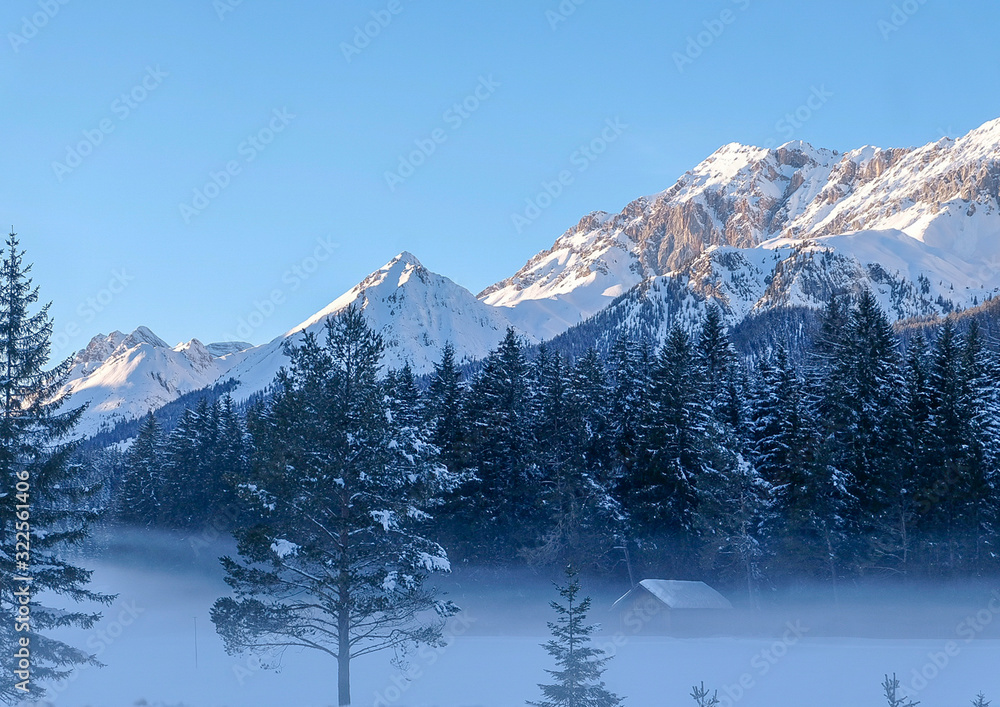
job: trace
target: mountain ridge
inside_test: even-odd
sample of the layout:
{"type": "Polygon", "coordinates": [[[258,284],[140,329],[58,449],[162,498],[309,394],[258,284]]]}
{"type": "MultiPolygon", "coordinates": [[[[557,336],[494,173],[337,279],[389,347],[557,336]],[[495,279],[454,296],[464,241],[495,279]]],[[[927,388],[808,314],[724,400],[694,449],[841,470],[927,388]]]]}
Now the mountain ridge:
{"type": "Polygon", "coordinates": [[[200,386],[235,378],[234,396],[245,399],[266,389],[287,359],[283,350],[306,333],[319,333],[327,320],[349,306],[358,306],[386,342],[386,366],[411,365],[418,374],[431,371],[445,343],[454,343],[463,363],[486,356],[510,326],[530,343],[549,341],[592,319],[597,338],[636,332],[661,340],[672,322],[693,323],[711,301],[721,306],[730,325],[779,309],[820,308],[831,294],[872,290],[892,318],[939,317],[992,299],[1000,290],[1000,118],[961,137],[909,148],[864,147],[842,153],[795,141],[770,149],[732,143],[724,145],[664,190],[632,200],[618,213],[591,211],[515,273],[475,294],[425,267],[406,250],[283,335],[256,347],[233,341],[205,346],[195,339],[171,348],[147,328],[97,337],[75,357],[71,383],[65,388],[94,407],[88,430],[124,415],[140,413],[200,386]]]}

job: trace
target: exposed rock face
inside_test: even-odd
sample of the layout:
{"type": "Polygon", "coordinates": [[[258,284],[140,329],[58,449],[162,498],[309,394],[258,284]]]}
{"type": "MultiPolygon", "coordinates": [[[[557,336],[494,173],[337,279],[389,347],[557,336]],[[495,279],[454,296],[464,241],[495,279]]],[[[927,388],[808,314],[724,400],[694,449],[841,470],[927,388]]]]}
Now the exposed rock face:
{"type": "MultiPolygon", "coordinates": [[[[479,294],[486,303],[510,308],[516,322],[519,310],[536,316],[542,301],[548,311],[560,311],[559,303],[567,298],[584,305],[578,320],[562,314],[562,324],[568,327],[608,306],[614,298],[649,277],[686,273],[705,296],[722,286],[710,284],[706,271],[716,268],[698,260],[715,247],[752,248],[775,239],[797,241],[868,231],[899,232],[958,258],[964,277],[979,266],[983,274],[975,289],[984,289],[1000,268],[1000,123],[998,119],[958,139],[946,139],[918,148],[862,148],[842,154],[796,141],[771,150],[734,144],[724,146],[662,193],[634,200],[618,214],[591,213],[561,236],[550,249],[534,257],[516,274],[479,294]],[[612,288],[611,274],[617,274],[620,288],[612,288]]],[[[765,301],[776,304],[791,297],[779,287],[792,271],[800,273],[798,282],[819,280],[804,277],[805,255],[776,270],[765,301]]],[[[854,275],[868,280],[867,262],[859,262],[854,275]]],[[[900,308],[909,311],[923,306],[913,302],[900,308]]]]}

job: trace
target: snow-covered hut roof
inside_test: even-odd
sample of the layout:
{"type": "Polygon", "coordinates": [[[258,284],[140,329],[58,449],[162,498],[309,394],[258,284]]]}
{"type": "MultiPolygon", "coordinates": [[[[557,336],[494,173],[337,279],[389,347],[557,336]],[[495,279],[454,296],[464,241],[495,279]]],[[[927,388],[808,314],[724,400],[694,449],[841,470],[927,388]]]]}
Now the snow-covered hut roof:
{"type": "Polygon", "coordinates": [[[732,609],[731,603],[717,591],[701,581],[684,581],[647,579],[642,581],[635,587],[615,602],[612,608],[616,608],[641,595],[649,594],[670,609],[732,609]]]}

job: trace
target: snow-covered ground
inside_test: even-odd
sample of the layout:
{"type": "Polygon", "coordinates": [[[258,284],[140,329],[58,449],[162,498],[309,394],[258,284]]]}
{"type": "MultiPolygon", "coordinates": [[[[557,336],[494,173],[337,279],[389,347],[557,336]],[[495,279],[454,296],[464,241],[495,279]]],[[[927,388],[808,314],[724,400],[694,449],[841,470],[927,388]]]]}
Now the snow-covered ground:
{"type": "MultiPolygon", "coordinates": [[[[604,621],[605,629],[596,641],[617,653],[605,675],[609,688],[626,697],[630,707],[655,707],[693,704],[687,695],[697,682],[718,688],[722,707],[740,704],[749,707],[854,707],[884,704],[879,687],[884,672],[896,672],[904,686],[921,688],[913,693],[927,707],[967,705],[978,690],[1000,701],[1000,615],[1000,602],[986,585],[918,600],[892,601],[893,592],[860,606],[829,610],[816,600],[791,602],[759,614],[735,611],[734,637],[673,638],[660,635],[637,635],[606,611],[617,586],[591,586],[595,604],[591,619],[604,621]]],[[[225,542],[208,534],[189,537],[159,535],[104,541],[100,559],[90,561],[98,588],[120,594],[100,625],[90,632],[68,632],[66,637],[97,652],[107,667],[85,669],[51,693],[48,703],[60,707],[280,707],[325,707],[336,704],[336,671],[333,659],[308,652],[286,652],[280,671],[262,670],[255,658],[227,656],[208,616],[212,602],[228,592],[214,558],[228,550],[225,542]]],[[[449,647],[411,655],[407,671],[393,666],[386,654],[355,661],[353,678],[355,706],[396,705],[403,707],[512,707],[539,696],[535,683],[545,680],[549,659],[539,645],[546,637],[547,602],[554,597],[546,578],[522,574],[502,581],[482,573],[458,572],[447,580],[450,594],[466,610],[448,626],[449,647]]]]}

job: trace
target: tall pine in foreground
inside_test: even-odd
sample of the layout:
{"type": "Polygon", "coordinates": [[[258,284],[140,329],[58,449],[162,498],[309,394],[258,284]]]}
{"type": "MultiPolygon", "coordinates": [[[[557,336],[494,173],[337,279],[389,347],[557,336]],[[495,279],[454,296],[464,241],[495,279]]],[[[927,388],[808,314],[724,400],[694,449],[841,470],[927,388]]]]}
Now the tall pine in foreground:
{"type": "Polygon", "coordinates": [[[0,268],[0,482],[0,523],[4,541],[0,549],[0,650],[3,654],[5,668],[0,675],[0,702],[11,704],[45,695],[38,683],[65,679],[77,665],[100,665],[94,656],[48,635],[52,629],[70,627],[89,629],[100,619],[100,614],[50,605],[86,601],[109,605],[114,597],[87,589],[92,572],[68,562],[65,550],[86,538],[88,525],[97,518],[90,501],[96,490],[80,482],[80,469],[72,462],[74,447],[64,441],[77,422],[84,408],[61,412],[65,398],[54,399],[68,372],[69,360],[46,372],[53,329],[46,304],[33,313],[29,310],[38,300],[38,289],[33,286],[15,233],[9,234],[0,268]],[[14,593],[27,587],[30,593],[30,631],[15,632],[14,618],[19,599],[14,593]],[[13,656],[24,638],[29,640],[30,683],[13,673],[13,656]],[[30,534],[29,556],[17,554],[25,548],[15,546],[15,533],[18,541],[30,534]],[[31,583],[13,580],[17,576],[31,577],[31,583]]]}
{"type": "Polygon", "coordinates": [[[218,599],[211,616],[230,653],[279,651],[288,647],[310,647],[337,659],[339,705],[351,703],[350,669],[352,659],[388,648],[401,653],[414,644],[441,645],[443,621],[456,610],[425,583],[431,573],[450,569],[444,549],[421,532],[439,498],[453,487],[455,479],[435,458],[437,453],[419,416],[406,409],[398,375],[388,381],[379,375],[384,346],[381,336],[371,331],[358,309],[350,308],[327,323],[325,341],[305,334],[299,347],[289,347],[290,368],[279,373],[276,393],[268,408],[255,413],[249,424],[256,448],[255,464],[239,492],[260,523],[235,531],[241,561],[226,557],[222,562],[235,596],[218,599]]]}
{"type": "Polygon", "coordinates": [[[544,699],[539,702],[527,702],[534,707],[616,707],[624,703],[622,699],[607,690],[601,678],[609,658],[605,656],[603,651],[591,646],[591,636],[597,627],[585,623],[591,604],[590,597],[579,598],[581,588],[577,572],[570,567],[566,571],[566,585],[558,589],[565,603],[555,601],[550,604],[557,615],[556,621],[547,623],[553,638],[543,646],[557,664],[557,670],[547,670],[554,680],[553,684],[539,684],[544,699]]]}

